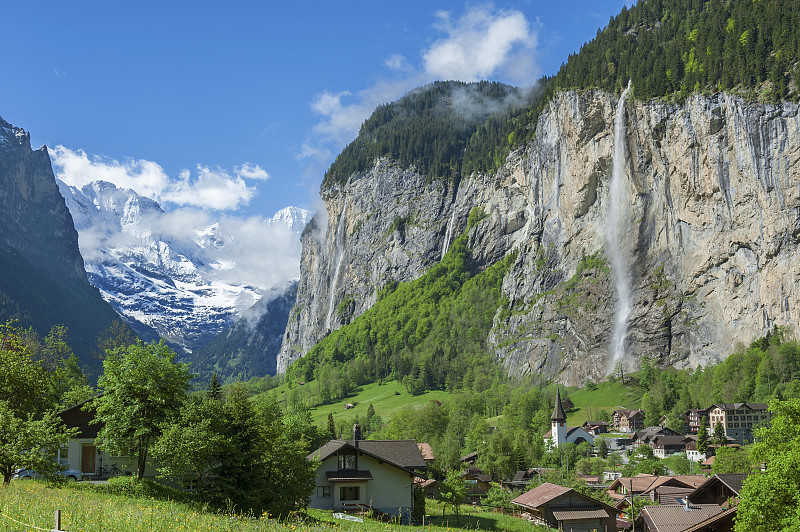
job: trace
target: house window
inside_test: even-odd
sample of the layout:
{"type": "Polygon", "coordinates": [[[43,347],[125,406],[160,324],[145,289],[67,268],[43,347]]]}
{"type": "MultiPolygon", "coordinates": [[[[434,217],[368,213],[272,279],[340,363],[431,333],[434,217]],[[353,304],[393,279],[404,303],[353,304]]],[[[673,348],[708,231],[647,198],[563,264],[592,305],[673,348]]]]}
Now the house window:
{"type": "Polygon", "coordinates": [[[344,501],[353,500],[359,500],[359,486],[341,486],[340,489],[340,500],[344,501]]]}
{"type": "Polygon", "coordinates": [[[58,453],[58,459],[62,460],[63,461],[68,461],[69,455],[69,448],[67,447],[60,447],[58,453]]]}
{"type": "Polygon", "coordinates": [[[338,457],[338,467],[340,470],[345,469],[357,469],[356,458],[356,454],[340,454],[338,457]]]}
{"type": "Polygon", "coordinates": [[[317,497],[320,498],[330,498],[331,496],[331,486],[317,486],[317,497]]]}

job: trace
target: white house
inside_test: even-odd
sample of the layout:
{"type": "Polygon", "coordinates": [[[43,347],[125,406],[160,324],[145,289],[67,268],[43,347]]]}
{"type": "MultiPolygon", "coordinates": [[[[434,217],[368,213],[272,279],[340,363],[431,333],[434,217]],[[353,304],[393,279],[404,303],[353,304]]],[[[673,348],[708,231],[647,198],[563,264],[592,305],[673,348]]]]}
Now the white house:
{"type": "MultiPolygon", "coordinates": [[[[100,446],[97,440],[97,435],[102,426],[94,421],[95,412],[93,408],[85,412],[84,408],[87,401],[67,409],[58,414],[66,426],[78,428],[77,438],[60,447],[58,456],[68,468],[78,470],[90,477],[104,478],[110,476],[125,474],[136,474],[136,465],[131,463],[127,456],[114,455],[100,446]]],[[[154,477],[158,471],[148,462],[145,472],[145,476],[154,477]]]]}
{"type": "Polygon", "coordinates": [[[415,471],[425,470],[427,465],[414,440],[361,440],[360,426],[354,425],[354,440],[331,440],[308,456],[309,460],[320,460],[316,475],[316,487],[309,506],[317,509],[340,510],[371,508],[392,515],[400,515],[404,521],[410,517],[412,508],[415,471]]]}

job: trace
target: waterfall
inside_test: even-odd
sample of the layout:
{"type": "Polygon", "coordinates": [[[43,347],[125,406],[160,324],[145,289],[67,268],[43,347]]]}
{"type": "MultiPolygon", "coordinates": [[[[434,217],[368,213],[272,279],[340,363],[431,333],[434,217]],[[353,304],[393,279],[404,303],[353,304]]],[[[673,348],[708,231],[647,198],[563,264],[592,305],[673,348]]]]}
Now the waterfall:
{"type": "Polygon", "coordinates": [[[606,234],[607,252],[610,260],[613,282],[617,297],[610,350],[612,355],[610,371],[618,362],[625,363],[625,343],[627,332],[627,323],[633,306],[631,282],[628,270],[629,254],[624,245],[622,235],[627,223],[628,213],[628,201],[623,181],[625,166],[625,128],[624,119],[625,113],[624,102],[631,85],[630,80],[627,87],[622,93],[617,106],[614,121],[614,145],[612,175],[609,191],[609,204],[606,225],[606,234]]]}
{"type": "Polygon", "coordinates": [[[334,261],[336,265],[333,276],[331,280],[331,286],[329,292],[329,306],[325,326],[327,330],[331,330],[331,322],[334,310],[335,298],[335,293],[338,282],[340,270],[344,258],[343,241],[343,229],[345,216],[343,211],[338,222],[336,232],[334,236],[334,261]]]}
{"type": "Polygon", "coordinates": [[[456,213],[455,208],[448,223],[444,239],[441,258],[443,259],[447,252],[449,248],[450,241],[452,237],[452,234],[455,221],[456,213]]]}

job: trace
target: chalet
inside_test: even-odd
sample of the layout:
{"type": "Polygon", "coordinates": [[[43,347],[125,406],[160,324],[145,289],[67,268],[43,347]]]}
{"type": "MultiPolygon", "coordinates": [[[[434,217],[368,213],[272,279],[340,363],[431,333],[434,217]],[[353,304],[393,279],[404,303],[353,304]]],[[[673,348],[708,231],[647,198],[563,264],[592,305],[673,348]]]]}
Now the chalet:
{"type": "Polygon", "coordinates": [[[688,497],[689,502],[697,504],[710,503],[718,504],[724,506],[728,504],[728,501],[738,498],[745,480],[749,474],[717,474],[711,477],[693,491],[688,497]]]}
{"type": "Polygon", "coordinates": [[[695,435],[699,433],[699,430],[703,417],[707,417],[708,409],[692,409],[686,411],[683,415],[686,434],[693,434],[695,435]]]}
{"type": "Polygon", "coordinates": [[[355,424],[353,440],[332,440],[307,456],[308,460],[319,460],[316,475],[316,489],[312,494],[310,508],[334,510],[350,510],[370,508],[408,520],[413,506],[413,493],[416,470],[425,470],[427,465],[414,440],[361,440],[360,426],[355,424]]]}
{"type": "Polygon", "coordinates": [[[582,426],[583,429],[590,434],[594,436],[597,436],[601,434],[608,433],[608,423],[603,421],[586,421],[582,426]]]}
{"type": "Polygon", "coordinates": [[[709,428],[714,430],[718,422],[722,424],[726,437],[732,438],[741,444],[753,442],[753,429],[769,423],[771,415],[768,411],[768,405],[761,403],[718,403],[708,407],[709,428]]]}
{"type": "Polygon", "coordinates": [[[522,508],[524,512],[522,517],[526,517],[533,523],[561,530],[582,531],[595,531],[613,532],[617,530],[616,526],[615,509],[611,506],[568,488],[549,483],[545,483],[513,499],[512,503],[522,508]]]}
{"type": "Polygon", "coordinates": [[[480,469],[470,465],[461,475],[466,487],[466,492],[465,497],[467,503],[476,503],[480,504],[481,499],[485,497],[491,487],[491,475],[485,473],[480,469]]]}
{"type": "Polygon", "coordinates": [[[722,513],[723,509],[719,505],[713,504],[692,504],[684,505],[644,506],[635,522],[636,530],[642,530],[646,532],[685,531],[722,513]]]}
{"type": "Polygon", "coordinates": [[[685,452],[686,444],[691,439],[684,436],[670,436],[658,435],[653,438],[652,443],[653,452],[654,456],[662,459],[675,454],[685,452]]]}
{"type": "Polygon", "coordinates": [[[634,432],[643,428],[644,426],[645,412],[642,410],[618,409],[613,412],[613,425],[615,430],[619,432],[634,432]]]}
{"type": "Polygon", "coordinates": [[[687,459],[694,462],[702,462],[707,458],[706,453],[700,453],[697,449],[697,439],[691,439],[686,442],[685,450],[684,451],[687,459]]]}
{"type": "Polygon", "coordinates": [[[559,389],[557,387],[555,402],[554,411],[551,417],[551,431],[548,431],[543,437],[546,445],[551,445],[556,448],[565,443],[573,443],[578,444],[585,441],[593,445],[594,441],[594,436],[581,427],[570,427],[566,426],[566,418],[560,397],[559,389]]]}
{"type": "MultiPolygon", "coordinates": [[[[96,410],[89,405],[89,400],[57,413],[67,428],[78,428],[78,434],[76,438],[63,445],[59,449],[57,458],[64,462],[67,468],[81,471],[88,478],[104,478],[125,473],[131,461],[128,456],[113,454],[107,450],[103,449],[98,440],[98,433],[102,428],[102,424],[95,421],[96,410]]],[[[145,469],[144,476],[153,477],[158,473],[152,464],[148,463],[145,469]]],[[[128,474],[135,472],[135,464],[128,474]]]]}
{"type": "Polygon", "coordinates": [[[632,439],[632,447],[635,449],[642,445],[646,445],[653,447],[655,438],[659,436],[680,436],[677,432],[667,427],[657,426],[652,426],[635,432],[632,439]]]}
{"type": "Polygon", "coordinates": [[[652,502],[656,500],[655,490],[662,486],[666,486],[688,488],[694,489],[701,485],[706,479],[704,475],[682,475],[674,476],[640,474],[633,477],[621,477],[613,481],[606,492],[611,498],[619,501],[624,501],[629,500],[633,497],[648,497],[652,502]]]}

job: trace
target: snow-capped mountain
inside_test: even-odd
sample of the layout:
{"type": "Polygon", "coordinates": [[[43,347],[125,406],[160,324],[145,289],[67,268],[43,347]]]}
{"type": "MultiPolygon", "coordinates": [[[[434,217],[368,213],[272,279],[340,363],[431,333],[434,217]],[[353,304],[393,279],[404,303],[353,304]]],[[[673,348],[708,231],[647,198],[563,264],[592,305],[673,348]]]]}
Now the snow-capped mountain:
{"type": "Polygon", "coordinates": [[[79,189],[59,181],[59,187],[74,220],[89,281],[118,312],[132,322],[137,331],[147,337],[160,336],[191,351],[230,327],[254,308],[263,308],[262,297],[296,279],[299,272],[299,236],[312,213],[295,207],[280,210],[272,219],[245,222],[235,218],[212,220],[203,212],[192,210],[166,212],[153,200],[103,181],[93,182],[79,189]],[[282,252],[265,255],[261,248],[278,247],[282,252]],[[276,265],[264,264],[271,256],[281,263],[276,265]]]}

